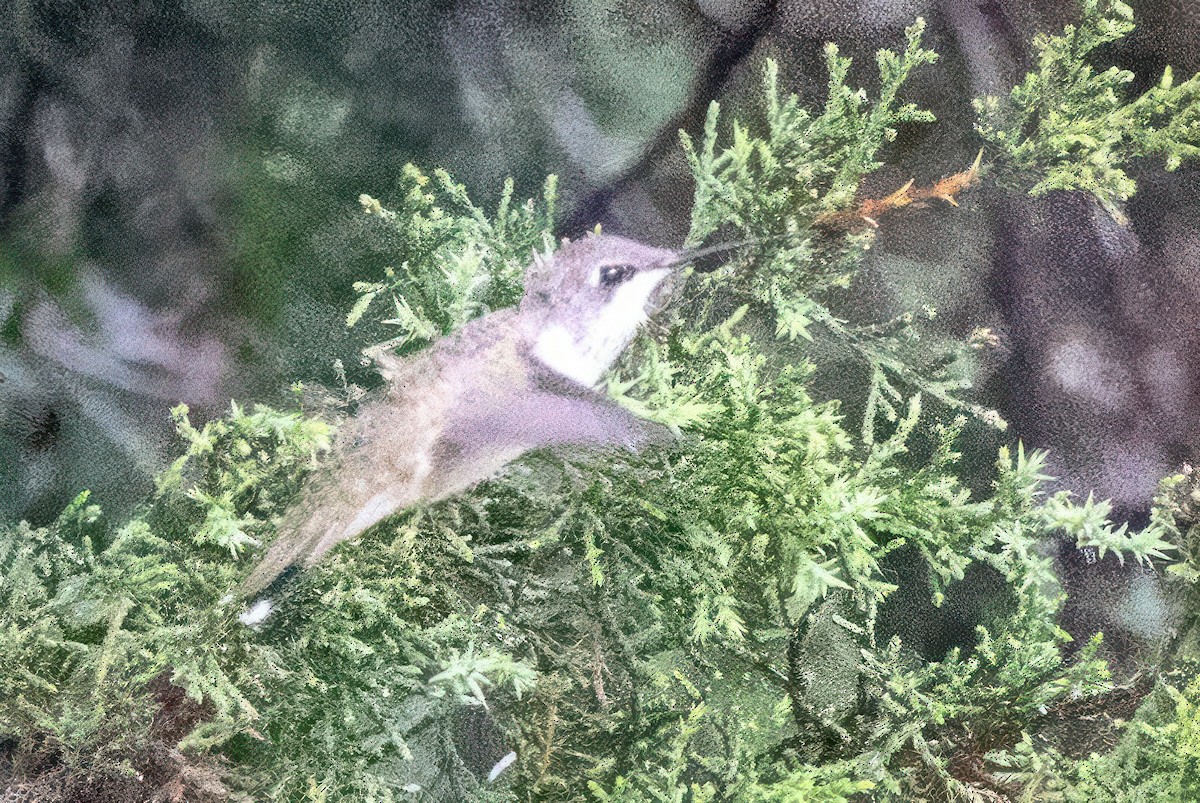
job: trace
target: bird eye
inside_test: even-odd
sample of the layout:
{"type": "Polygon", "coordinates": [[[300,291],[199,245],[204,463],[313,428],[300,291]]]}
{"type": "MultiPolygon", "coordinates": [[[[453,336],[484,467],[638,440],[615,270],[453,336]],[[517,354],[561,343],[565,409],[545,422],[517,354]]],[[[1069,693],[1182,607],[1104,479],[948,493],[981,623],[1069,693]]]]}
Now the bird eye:
{"type": "Polygon", "coordinates": [[[609,265],[602,268],[599,274],[599,284],[603,287],[613,287],[625,281],[635,273],[635,269],[632,265],[626,264],[619,264],[615,265],[609,265]]]}

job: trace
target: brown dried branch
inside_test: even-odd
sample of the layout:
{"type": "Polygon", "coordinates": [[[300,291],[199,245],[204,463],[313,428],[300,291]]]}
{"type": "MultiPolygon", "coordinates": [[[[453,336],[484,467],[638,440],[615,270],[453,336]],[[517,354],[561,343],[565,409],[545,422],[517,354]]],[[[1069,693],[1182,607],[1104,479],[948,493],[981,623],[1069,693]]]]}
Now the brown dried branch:
{"type": "Polygon", "coordinates": [[[915,204],[922,205],[925,201],[937,199],[958,207],[957,196],[980,182],[980,168],[983,152],[981,148],[971,168],[941,179],[926,187],[914,187],[915,180],[910,179],[905,185],[889,195],[882,198],[864,200],[852,209],[821,214],[815,219],[814,226],[836,231],[860,231],[866,227],[875,228],[879,226],[878,219],[885,214],[915,204]]]}

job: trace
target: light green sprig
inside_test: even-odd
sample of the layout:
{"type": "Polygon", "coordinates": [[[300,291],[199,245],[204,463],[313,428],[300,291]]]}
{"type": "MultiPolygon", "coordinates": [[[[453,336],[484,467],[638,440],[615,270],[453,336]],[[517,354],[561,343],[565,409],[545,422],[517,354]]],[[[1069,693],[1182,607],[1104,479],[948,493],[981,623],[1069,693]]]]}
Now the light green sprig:
{"type": "Polygon", "coordinates": [[[520,300],[524,271],[534,250],[550,250],[558,181],[553,175],[546,179],[540,204],[531,199],[522,204],[513,203],[514,185],[511,179],[505,182],[495,213],[489,214],[470,199],[464,186],[455,182],[444,170],[435,170],[432,180],[412,164],[405,167],[404,181],[408,188],[394,209],[365,194],[359,198],[365,213],[387,228],[385,239],[398,265],[386,268],[384,281],[354,283],[358,298],[345,319],[348,327],[354,327],[381,297],[391,300],[394,315],[381,323],[400,330],[392,344],[427,341],[451,331],[488,311],[513,305],[520,300]]]}
{"type": "Polygon", "coordinates": [[[1128,99],[1127,85],[1134,80],[1134,73],[1114,67],[1099,70],[1089,62],[1098,47],[1128,35],[1134,28],[1132,8],[1119,0],[1083,0],[1080,24],[1067,26],[1061,35],[1038,35],[1034,41],[1038,66],[1006,97],[989,96],[975,101],[979,132],[997,151],[997,181],[1022,188],[1035,197],[1056,190],[1081,190],[1093,194],[1118,220],[1124,220],[1119,206],[1136,192],[1136,181],[1125,171],[1131,161],[1139,157],[1156,156],[1163,159],[1167,170],[1176,170],[1184,160],[1200,157],[1200,74],[1176,85],[1169,65],[1156,85],[1137,98],[1128,99]]]}

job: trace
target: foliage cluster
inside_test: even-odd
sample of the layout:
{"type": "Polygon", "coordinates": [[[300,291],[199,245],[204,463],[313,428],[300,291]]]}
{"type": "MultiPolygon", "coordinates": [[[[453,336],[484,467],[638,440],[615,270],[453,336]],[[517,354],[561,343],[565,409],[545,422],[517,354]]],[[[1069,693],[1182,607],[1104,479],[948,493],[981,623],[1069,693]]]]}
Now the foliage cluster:
{"type": "Polygon", "coordinates": [[[857,268],[859,252],[869,236],[854,237],[836,247],[818,240],[814,224],[821,216],[851,206],[863,176],[882,166],[877,157],[882,146],[895,138],[897,124],[934,121],[932,114],[911,104],[899,105],[898,91],[914,68],[937,60],[937,54],[919,45],[924,24],[920,20],[906,31],[907,47],[901,55],[884,49],[877,54],[881,85],[879,98],[872,103],[865,91],[846,84],[851,63],[832,42],[824,49],[830,75],[828,94],[822,113],[815,115],[801,106],[797,96],[780,97],[777,65],[768,59],[766,75],[766,127],[761,136],[735,120],[729,145],[717,152],[719,106],[714,100],[709,110],[700,147],[681,131],[684,149],[696,181],[695,202],[687,244],[695,245],[719,230],[734,232],[758,245],[746,258],[728,267],[727,272],[756,299],[776,309],[779,330],[792,338],[805,336],[814,314],[812,294],[832,286],[844,286],[857,268]]]}
{"type": "Polygon", "coordinates": [[[1157,85],[1132,100],[1125,99],[1124,87],[1136,78],[1132,72],[1112,66],[1100,71],[1088,59],[1101,46],[1130,34],[1134,27],[1132,9],[1120,0],[1084,0],[1084,13],[1080,24],[1068,26],[1060,36],[1038,35],[1034,41],[1038,65],[1008,96],[977,99],[975,106],[980,115],[978,132],[1000,152],[999,164],[1004,182],[1027,189],[1034,196],[1057,190],[1081,190],[1092,194],[1121,220],[1118,203],[1127,199],[1136,191],[1136,183],[1125,170],[1131,160],[1138,157],[1161,156],[1167,170],[1176,170],[1184,160],[1200,157],[1200,74],[1176,86],[1169,64],[1157,85]]]}
{"type": "MultiPolygon", "coordinates": [[[[1188,791],[1196,770],[1199,691],[1183,659],[1146,685],[1111,675],[1100,636],[1076,646],[1055,622],[1064,598],[1042,544],[1058,536],[1150,564],[1180,554],[1172,569],[1184,610],[1195,611],[1196,498],[1188,477],[1166,482],[1150,526],[1137,533],[1111,524],[1108,504],[1045,492],[1044,454],[1002,449],[990,493],[973,494],[961,483],[956,442],[969,419],[926,409],[928,397],[962,408],[961,385],[910,360],[915,317],[857,328],[835,317],[828,297],[854,270],[870,232],[819,230],[817,217],[847,207],[896,123],[930,118],[898,100],[907,74],[932,59],[914,25],[903,54],[880,53],[881,90],[875,102],[845,84],[849,63],[830,48],[831,93],[820,115],[781,95],[769,68],[766,135],[735,124],[731,144],[721,149],[715,107],[700,147],[687,146],[698,187],[691,243],[730,223],[753,245],[718,271],[691,277],[658,332],[635,345],[608,384],[612,397],[680,432],[678,442],[637,455],[534,453],[467,495],[403,514],[335,553],[304,578],[264,631],[242,628],[228,595],[329,441],[329,426],[301,415],[234,406],[225,418],[194,428],[183,409],[175,414],[186,449],[132,522],[110,525],[84,495],[49,528],[18,525],[0,531],[0,734],[6,773],[31,789],[62,774],[127,784],[114,800],[137,800],[141,777],[201,799],[739,801],[1150,799],[1188,791]],[[904,584],[938,607],[955,588],[978,583],[993,587],[973,635],[938,655],[916,648],[883,613],[904,584]],[[798,348],[814,323],[854,346],[875,375],[863,426],[850,428],[838,405],[809,395],[813,365],[798,348]],[[1144,696],[1154,689],[1131,724],[1109,713],[1109,703],[1144,696]],[[1080,731],[1106,736],[1115,746],[1076,756],[1080,731]]],[[[512,205],[508,189],[496,215],[486,215],[441,173],[435,194],[415,168],[396,207],[363,197],[401,266],[377,283],[362,284],[350,325],[389,299],[406,348],[517,299],[527,249],[544,245],[552,222],[553,183],[543,205],[512,205]]],[[[1093,4],[1082,31],[1112,26],[1093,4]]],[[[1048,163],[1031,150],[1029,170],[1048,163]]]]}
{"type": "Polygon", "coordinates": [[[411,341],[422,343],[460,327],[469,320],[494,309],[512,306],[521,299],[523,273],[532,249],[550,250],[557,184],[554,175],[547,178],[540,207],[531,199],[520,205],[512,204],[514,185],[510,178],[504,185],[496,211],[491,216],[472,202],[463,186],[455,182],[444,170],[434,170],[434,187],[427,176],[412,164],[405,166],[403,180],[408,189],[395,208],[384,208],[379,201],[365,194],[359,197],[365,213],[396,224],[383,229],[383,245],[400,266],[386,269],[384,282],[355,282],[358,298],[347,317],[346,324],[352,327],[360,321],[377,297],[387,294],[393,304],[394,316],[381,322],[401,329],[390,345],[403,346],[411,341]]]}

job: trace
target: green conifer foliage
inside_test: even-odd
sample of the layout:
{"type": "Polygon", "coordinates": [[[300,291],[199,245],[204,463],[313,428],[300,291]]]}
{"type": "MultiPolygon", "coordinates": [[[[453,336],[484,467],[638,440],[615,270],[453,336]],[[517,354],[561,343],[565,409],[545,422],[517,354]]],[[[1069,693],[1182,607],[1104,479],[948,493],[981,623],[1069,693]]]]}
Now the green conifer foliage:
{"type": "Polygon", "coordinates": [[[998,162],[1003,181],[1038,196],[1054,190],[1081,190],[1093,194],[1120,220],[1119,202],[1126,200],[1136,191],[1136,183],[1124,170],[1133,158],[1153,156],[1163,159],[1167,170],[1176,170],[1184,159],[1200,158],[1200,74],[1176,85],[1169,65],[1156,86],[1130,100],[1124,87],[1135,79],[1134,73],[1113,66],[1100,71],[1088,60],[1100,46],[1128,35],[1134,28],[1132,8],[1119,0],[1084,0],[1081,23],[1066,27],[1061,36],[1036,36],[1037,68],[1005,98],[991,97],[976,100],[980,134],[999,151],[998,162]]]}

